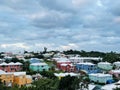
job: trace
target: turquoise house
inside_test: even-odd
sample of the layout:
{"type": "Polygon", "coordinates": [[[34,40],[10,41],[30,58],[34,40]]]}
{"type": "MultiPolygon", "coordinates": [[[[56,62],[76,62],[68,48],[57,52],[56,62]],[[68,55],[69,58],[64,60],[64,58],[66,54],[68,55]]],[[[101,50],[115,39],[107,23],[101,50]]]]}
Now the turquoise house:
{"type": "Polygon", "coordinates": [[[50,67],[49,68],[48,64],[44,63],[33,63],[31,64],[30,65],[30,69],[34,71],[49,71],[50,67]]]}
{"type": "Polygon", "coordinates": [[[94,82],[106,84],[108,83],[112,83],[113,81],[112,75],[108,74],[98,73],[94,74],[89,74],[89,79],[94,82]]]}
{"type": "Polygon", "coordinates": [[[107,62],[99,62],[98,65],[99,68],[104,70],[108,70],[106,71],[112,70],[113,67],[111,63],[107,62]]]}

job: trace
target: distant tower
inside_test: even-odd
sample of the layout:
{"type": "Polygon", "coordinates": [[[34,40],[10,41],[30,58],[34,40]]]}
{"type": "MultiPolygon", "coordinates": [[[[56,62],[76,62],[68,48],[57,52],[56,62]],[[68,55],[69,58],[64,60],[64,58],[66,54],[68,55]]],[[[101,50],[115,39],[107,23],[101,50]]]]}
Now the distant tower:
{"type": "Polygon", "coordinates": [[[44,51],[42,52],[46,53],[47,52],[47,48],[45,47],[44,46],[44,51]]]}

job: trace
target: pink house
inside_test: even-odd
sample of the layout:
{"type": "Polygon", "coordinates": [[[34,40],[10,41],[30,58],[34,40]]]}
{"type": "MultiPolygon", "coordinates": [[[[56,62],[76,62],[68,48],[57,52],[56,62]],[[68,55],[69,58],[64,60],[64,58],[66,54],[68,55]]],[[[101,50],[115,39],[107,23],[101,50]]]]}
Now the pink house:
{"type": "Polygon", "coordinates": [[[71,64],[61,64],[61,65],[60,69],[66,72],[75,72],[76,70],[75,65],[71,64]]]}
{"type": "Polygon", "coordinates": [[[69,61],[57,61],[56,65],[58,66],[56,67],[60,69],[61,68],[61,64],[71,64],[71,62],[69,61]]]}
{"type": "Polygon", "coordinates": [[[12,62],[8,63],[3,62],[3,63],[0,64],[0,70],[2,70],[8,72],[12,72],[21,71],[22,69],[22,63],[17,62],[15,63],[12,62]]]}
{"type": "Polygon", "coordinates": [[[111,70],[109,73],[113,75],[117,78],[120,78],[120,70],[111,70]]]}

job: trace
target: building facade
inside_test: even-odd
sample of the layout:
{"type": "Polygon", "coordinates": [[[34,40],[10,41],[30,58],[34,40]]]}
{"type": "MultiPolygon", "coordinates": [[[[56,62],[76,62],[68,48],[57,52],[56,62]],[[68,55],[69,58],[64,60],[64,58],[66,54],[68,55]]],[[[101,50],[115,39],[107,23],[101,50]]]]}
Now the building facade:
{"type": "Polygon", "coordinates": [[[76,66],[77,71],[84,71],[88,74],[92,73],[96,73],[100,72],[99,68],[96,68],[98,67],[94,64],[90,63],[77,63],[76,66]]]}
{"type": "Polygon", "coordinates": [[[48,64],[44,63],[32,63],[34,64],[30,64],[30,69],[34,71],[49,71],[50,67],[49,68],[48,64]]]}
{"type": "Polygon", "coordinates": [[[30,75],[26,75],[26,72],[7,72],[7,73],[4,71],[0,70],[0,79],[4,85],[8,86],[12,87],[10,86],[16,85],[16,84],[20,86],[30,84],[32,83],[32,77],[30,75]]]}
{"type": "Polygon", "coordinates": [[[0,64],[0,70],[2,70],[6,72],[12,72],[21,71],[22,69],[22,63],[16,62],[18,63],[12,63],[14,62],[8,63],[3,62],[3,63],[0,64]]]}
{"type": "Polygon", "coordinates": [[[112,66],[113,67],[111,63],[107,62],[100,62],[99,64],[98,62],[98,66],[100,69],[107,70],[112,70],[112,66]]]}
{"type": "Polygon", "coordinates": [[[76,70],[76,69],[75,65],[71,64],[61,64],[60,69],[65,72],[75,72],[76,70]]]}
{"type": "Polygon", "coordinates": [[[112,83],[113,81],[112,75],[108,74],[96,73],[98,74],[89,74],[89,77],[91,81],[99,83],[107,84],[108,83],[112,83]]]}

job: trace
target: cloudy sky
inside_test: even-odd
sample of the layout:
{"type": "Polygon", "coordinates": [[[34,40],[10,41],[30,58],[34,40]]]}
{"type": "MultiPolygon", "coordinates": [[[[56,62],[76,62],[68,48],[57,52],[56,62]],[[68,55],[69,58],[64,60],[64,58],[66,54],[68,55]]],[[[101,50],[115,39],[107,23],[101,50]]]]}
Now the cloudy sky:
{"type": "Polygon", "coordinates": [[[43,50],[43,47],[47,47],[49,51],[50,50],[63,50],[72,49],[81,50],[92,51],[90,50],[99,51],[105,51],[103,52],[113,51],[120,52],[120,0],[0,0],[0,51],[14,51],[25,50],[34,51],[32,50],[38,51],[43,50]]]}

